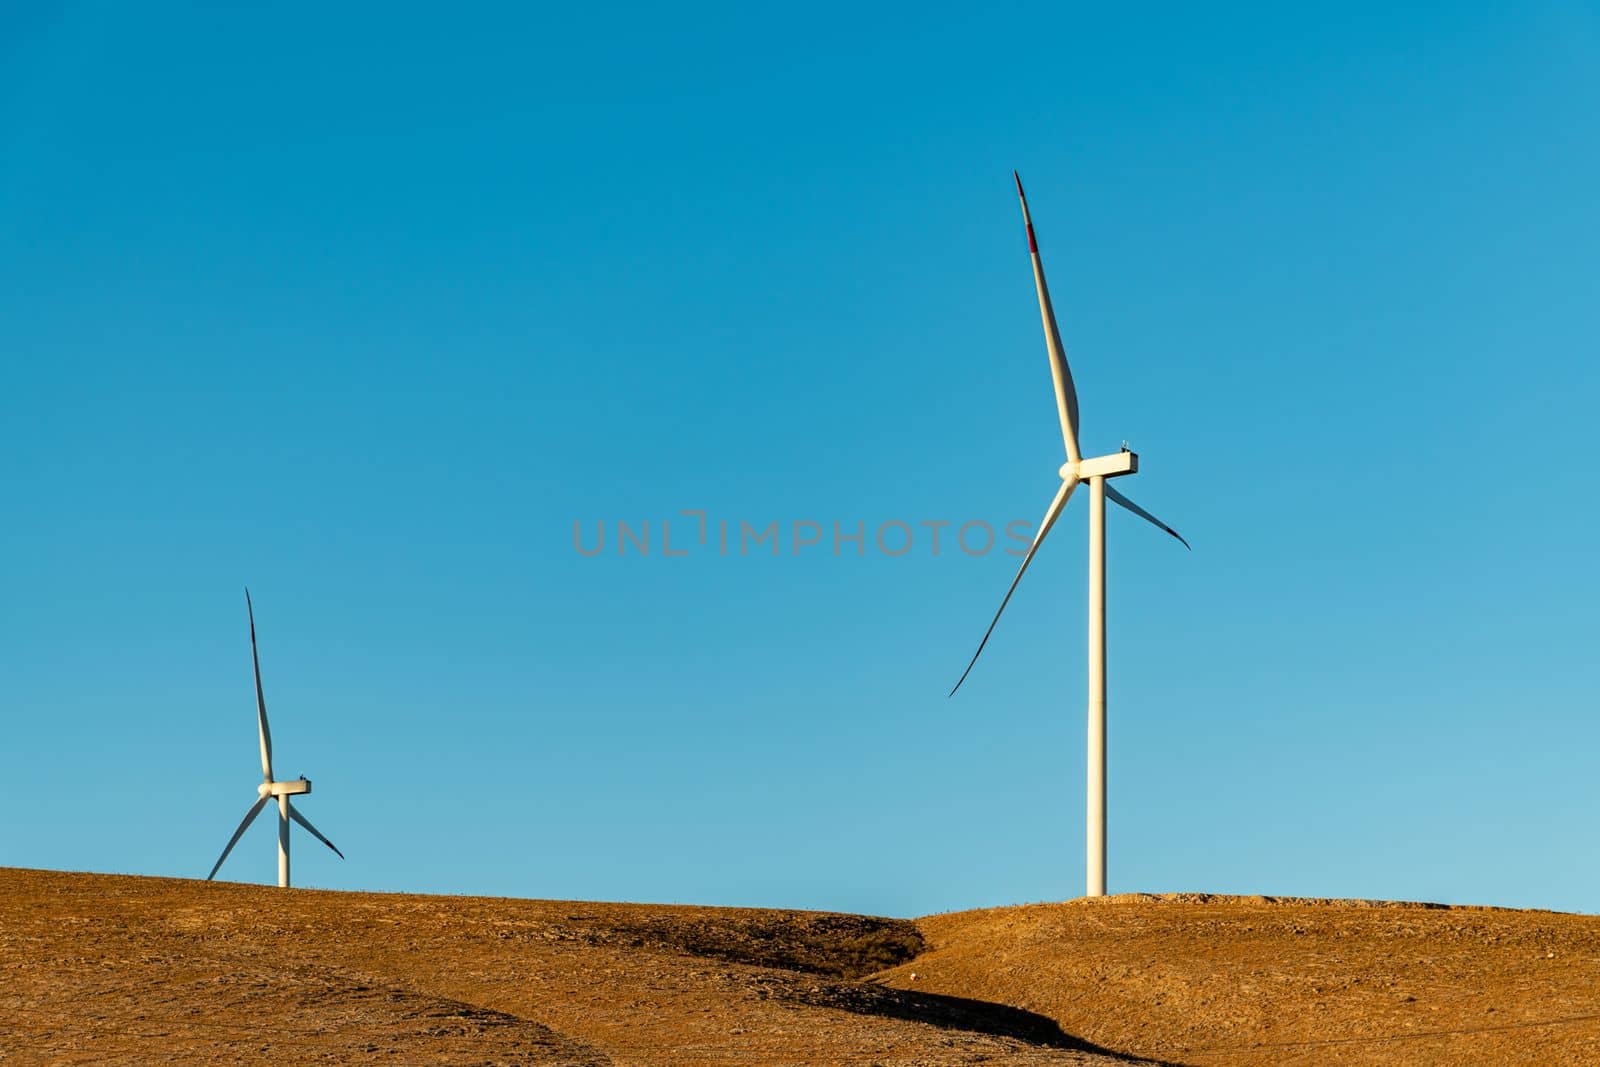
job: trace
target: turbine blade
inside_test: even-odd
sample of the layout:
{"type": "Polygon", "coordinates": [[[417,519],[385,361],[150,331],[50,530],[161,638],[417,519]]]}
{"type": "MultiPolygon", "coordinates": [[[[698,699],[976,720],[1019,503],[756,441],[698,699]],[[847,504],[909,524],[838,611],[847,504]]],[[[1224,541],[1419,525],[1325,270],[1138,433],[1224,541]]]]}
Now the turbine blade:
{"type": "Polygon", "coordinates": [[[270,800],[270,796],[261,796],[251,807],[235,831],[208,875],[207,880],[213,879],[215,875],[237,842],[248,827],[270,800]]]}
{"type": "Polygon", "coordinates": [[[1019,569],[976,651],[959,680],[948,695],[953,696],[975,665],[1017,586],[1043,540],[1058,519],[1077,483],[1076,478],[1063,482],[1045,515],[1031,545],[1023,559],[1019,569]]]}
{"type": "Polygon", "coordinates": [[[296,808],[291,803],[288,810],[291,819],[298,823],[324,844],[338,855],[341,859],[345,858],[340,850],[327,838],[296,808]]]}
{"type": "Polygon", "coordinates": [[[1028,237],[1030,253],[1061,427],[1068,458],[1075,463],[1081,459],[1078,441],[1079,416],[1077,395],[1058,329],[1031,218],[1019,175],[1014,171],[1016,183],[1028,237]]]}
{"type": "Polygon", "coordinates": [[[262,685],[253,615],[253,607],[246,587],[247,611],[249,615],[251,644],[258,712],[258,722],[261,756],[264,781],[271,782],[273,778],[271,761],[272,757],[272,748],[262,685]]]}
{"type": "Polygon", "coordinates": [[[1110,484],[1106,484],[1105,489],[1106,496],[1119,505],[1163,530],[1183,544],[1185,548],[1192,551],[1192,547],[1178,532],[1113,488],[1110,484]]]}

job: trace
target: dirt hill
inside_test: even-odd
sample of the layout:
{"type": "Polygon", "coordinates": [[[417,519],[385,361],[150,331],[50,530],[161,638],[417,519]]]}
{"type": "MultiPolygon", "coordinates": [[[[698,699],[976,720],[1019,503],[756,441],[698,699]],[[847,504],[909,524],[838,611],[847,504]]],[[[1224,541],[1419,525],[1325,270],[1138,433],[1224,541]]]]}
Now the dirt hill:
{"type": "Polygon", "coordinates": [[[1600,1063],[1600,918],[1541,912],[1211,896],[1123,897],[942,915],[913,921],[809,912],[323,892],[191,881],[0,869],[0,1063],[142,1063],[739,1064],[968,1064],[1600,1063]]]}

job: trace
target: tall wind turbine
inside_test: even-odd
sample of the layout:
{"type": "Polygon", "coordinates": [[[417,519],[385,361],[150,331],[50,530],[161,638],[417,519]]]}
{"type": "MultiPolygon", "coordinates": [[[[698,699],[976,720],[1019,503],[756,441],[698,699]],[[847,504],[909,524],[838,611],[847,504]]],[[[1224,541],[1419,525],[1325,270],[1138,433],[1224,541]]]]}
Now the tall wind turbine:
{"type": "Polygon", "coordinates": [[[1081,456],[1078,434],[1080,424],[1077,396],[1056,323],[1031,218],[1019,176],[1014,172],[1025,226],[1067,461],[1058,470],[1061,485],[1049,506],[1018,571],[977,650],[950,695],[954,694],[970,673],[1037,550],[1058,519],[1079,482],[1089,482],[1089,562],[1087,843],[1087,896],[1103,896],[1106,890],[1106,767],[1105,502],[1107,498],[1170,534],[1188,548],[1188,543],[1177,532],[1108,484],[1107,479],[1138,473],[1138,455],[1128,450],[1088,459],[1081,456]]]}
{"type": "Polygon", "coordinates": [[[272,798],[276,796],[279,812],[278,843],[278,883],[280,887],[290,887],[290,820],[295,821],[343,859],[343,853],[304,816],[292,806],[291,796],[311,794],[312,782],[303,776],[291,781],[274,781],[272,765],[272,745],[262,687],[253,616],[253,607],[246,589],[257,703],[260,750],[264,780],[257,788],[258,798],[250,808],[225,847],[207,877],[208,882],[213,878],[241,836],[272,798]]]}

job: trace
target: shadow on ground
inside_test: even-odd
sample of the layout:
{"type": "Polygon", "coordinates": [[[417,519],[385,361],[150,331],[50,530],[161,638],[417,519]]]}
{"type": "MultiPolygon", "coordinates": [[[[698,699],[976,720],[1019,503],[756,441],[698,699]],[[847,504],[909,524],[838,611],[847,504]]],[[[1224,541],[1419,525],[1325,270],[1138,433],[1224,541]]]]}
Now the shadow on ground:
{"type": "Polygon", "coordinates": [[[840,978],[857,978],[904,963],[924,951],[923,938],[914,924],[905,920],[827,913],[763,914],[730,909],[726,913],[692,917],[666,916],[656,919],[613,924],[605,929],[589,930],[580,935],[585,941],[635,947],[647,946],[725,961],[840,978]]]}
{"type": "Polygon", "coordinates": [[[1133,1064],[1149,1064],[1158,1067],[1178,1067],[1182,1065],[1123,1054],[1065,1033],[1053,1019],[1008,1005],[972,999],[898,989],[867,982],[845,984],[831,984],[787,991],[779,996],[809,1005],[833,1008],[858,1014],[900,1019],[950,1029],[1015,1039],[1032,1045],[1102,1055],[1133,1064]]]}
{"type": "Polygon", "coordinates": [[[650,947],[814,977],[847,980],[815,983],[773,974],[746,976],[758,996],[1024,1042],[1033,1046],[1096,1054],[1130,1063],[1181,1067],[1117,1052],[1066,1033],[1049,1017],[1001,1003],[893,988],[870,981],[850,981],[911,960],[926,950],[922,935],[913,923],[897,919],[821,913],[757,914],[733,909],[690,919],[674,916],[619,925],[578,935],[587,941],[650,947]]]}

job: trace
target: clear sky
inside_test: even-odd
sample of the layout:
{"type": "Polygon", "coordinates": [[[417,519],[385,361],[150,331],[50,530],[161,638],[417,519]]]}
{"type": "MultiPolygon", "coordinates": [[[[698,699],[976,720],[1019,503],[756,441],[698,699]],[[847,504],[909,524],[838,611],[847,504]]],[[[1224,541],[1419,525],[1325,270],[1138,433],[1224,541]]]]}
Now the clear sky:
{"type": "MultiPolygon", "coordinates": [[[[1083,888],[1085,503],[1074,499],[961,693],[945,698],[1010,580],[1016,558],[953,549],[955,524],[1036,521],[1056,488],[1061,449],[1011,169],[1025,178],[1082,402],[1085,451],[1139,450],[1143,470],[1122,488],[1189,536],[1192,554],[1121,511],[1110,522],[1111,889],[1356,895],[1600,910],[1595,412],[1600,403],[1600,13],[1584,2],[1394,5],[1040,5],[1030,8],[477,6],[288,4],[247,14],[210,5],[10,4],[0,14],[0,762],[10,809],[0,826],[0,864],[203,877],[253,796],[259,773],[242,586],[252,587],[280,776],[315,780],[303,809],[350,859],[296,837],[297,881],[325,887],[832,908],[903,914],[1074,896],[1083,888]],[[651,525],[650,555],[616,554],[616,521],[651,525]],[[737,525],[775,522],[783,542],[739,554],[737,525]],[[890,521],[911,527],[912,550],[891,558],[873,542],[890,521]],[[793,550],[793,523],[818,522],[823,544],[793,550]],[[832,523],[868,536],[833,553],[832,523]]],[[[222,876],[274,879],[272,820],[243,839],[222,876]]]]}

